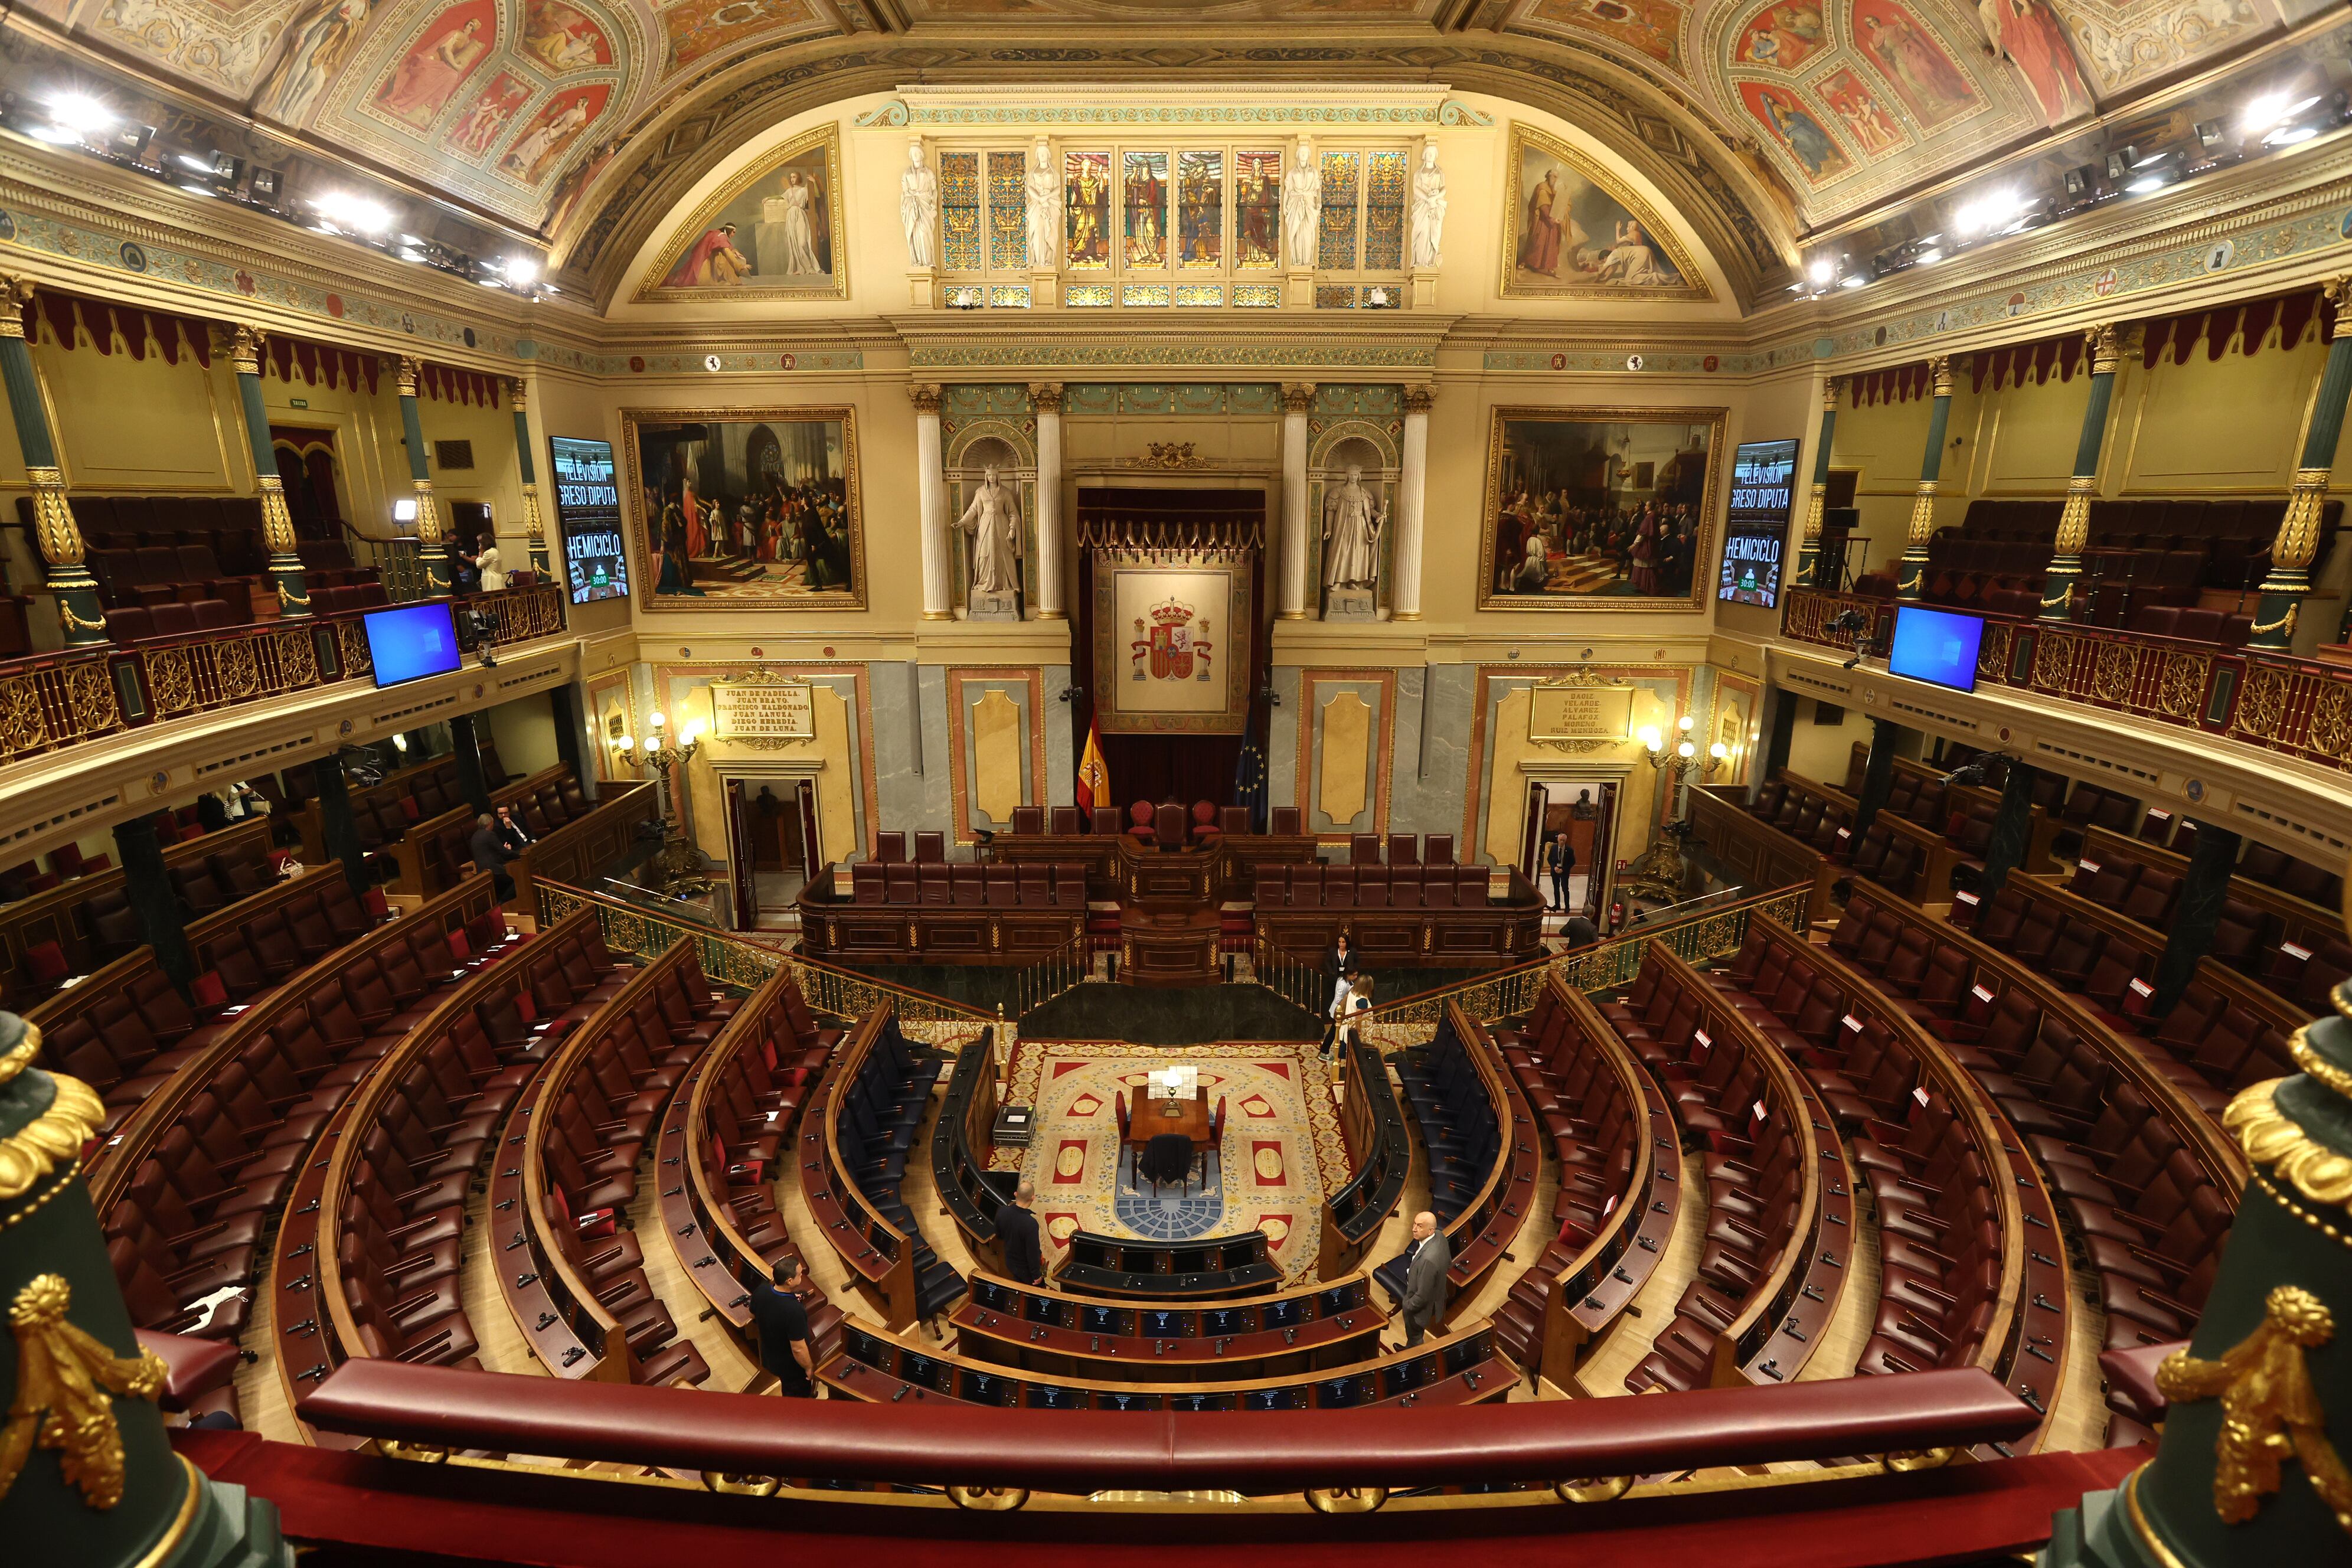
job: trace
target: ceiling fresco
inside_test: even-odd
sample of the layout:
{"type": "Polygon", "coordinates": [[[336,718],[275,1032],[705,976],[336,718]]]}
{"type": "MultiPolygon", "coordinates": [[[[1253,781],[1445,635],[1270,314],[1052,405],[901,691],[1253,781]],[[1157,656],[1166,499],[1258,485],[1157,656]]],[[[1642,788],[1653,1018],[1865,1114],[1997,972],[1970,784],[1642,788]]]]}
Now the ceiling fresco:
{"type": "Polygon", "coordinates": [[[469,208],[540,233],[592,268],[656,217],[733,147],[793,112],[911,80],[1080,79],[1090,68],[1107,80],[1419,80],[1517,97],[1589,130],[1695,213],[1753,279],[1784,263],[1797,237],[1976,163],[2086,123],[2137,96],[2277,37],[2322,11],[2327,0],[20,0],[4,22],[126,64],[297,140],[405,175],[469,208]]]}

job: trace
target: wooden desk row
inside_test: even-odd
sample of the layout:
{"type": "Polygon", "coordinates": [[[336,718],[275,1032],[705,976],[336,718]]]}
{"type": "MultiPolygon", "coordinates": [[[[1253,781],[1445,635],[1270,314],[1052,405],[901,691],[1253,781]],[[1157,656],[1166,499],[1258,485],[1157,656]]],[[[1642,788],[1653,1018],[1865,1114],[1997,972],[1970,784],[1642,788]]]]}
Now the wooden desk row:
{"type": "Polygon", "coordinates": [[[972,1276],[971,1295],[950,1317],[967,1357],[1049,1375],[1114,1376],[1135,1382],[1188,1383],[1208,1379],[1290,1375],[1374,1357],[1385,1315],[1371,1300],[1369,1279],[1360,1271],[1337,1279],[1245,1300],[1203,1305],[1196,1298],[1103,1301],[1032,1287],[986,1273],[972,1276]]]}
{"type": "Polygon", "coordinates": [[[993,907],[944,904],[860,904],[835,892],[830,864],[804,886],[797,900],[802,920],[802,952],[811,957],[842,963],[937,963],[1026,966],[1061,950],[1083,935],[1087,911],[1065,907],[993,907]]]}
{"type": "MultiPolygon", "coordinates": [[[[2297,897],[2246,876],[2232,874],[2228,885],[2228,896],[2279,920],[2283,939],[2314,952],[2344,936],[2344,913],[2297,897]]],[[[2187,880],[2190,858],[2146,840],[2132,838],[2097,826],[2084,829],[2083,857],[2103,864],[2132,861],[2161,868],[2187,880]]]]}
{"type": "MultiPolygon", "coordinates": [[[[451,867],[461,876],[471,865],[469,841],[478,812],[467,803],[412,824],[404,837],[381,851],[391,858],[398,871],[394,881],[402,891],[428,894],[439,891],[450,879],[451,867]],[[441,854],[427,854],[428,847],[446,835],[455,835],[455,844],[444,846],[441,854]]],[[[571,776],[570,768],[559,764],[491,792],[492,805],[516,806],[535,796],[541,784],[552,784],[571,776]]]]}
{"type": "Polygon", "coordinates": [[[845,1163],[839,1142],[840,1104],[883,1031],[895,1016],[894,1004],[886,995],[839,1044],[816,1090],[803,1109],[799,1135],[794,1143],[796,1173],[815,1222],[846,1268],[851,1279],[894,1329],[910,1326],[919,1314],[911,1239],[875,1207],[845,1163]]]}
{"type": "Polygon", "coordinates": [[[1479,1289],[1520,1231],[1534,1203],[1540,1159],[1536,1125],[1526,1100],[1484,1026],[1469,1016],[1455,998],[1447,997],[1440,1028],[1451,1027],[1458,1036],[1486,1092],[1489,1110],[1500,1130],[1498,1155],[1482,1188],[1445,1228],[1451,1254],[1447,1321],[1479,1289]]]}
{"type": "Polygon", "coordinates": [[[555,830],[530,847],[525,855],[506,867],[517,886],[516,908],[527,910],[536,908],[533,883],[542,879],[580,889],[594,889],[603,868],[625,858],[646,825],[657,820],[659,785],[648,781],[605,795],[589,815],[555,830]]]}
{"type": "Polygon", "coordinates": [[[1275,1289],[1281,1283],[1281,1270],[1271,1261],[1266,1237],[1253,1229],[1237,1235],[1166,1242],[1131,1239],[1080,1231],[1068,1237],[1066,1253],[1054,1278],[1064,1289],[1077,1293],[1122,1298],[1183,1298],[1197,1300],[1255,1295],[1275,1289]]]}
{"type": "Polygon", "coordinates": [[[1325,1199],[1318,1266],[1323,1278],[1333,1279],[1356,1267],[1400,1202],[1412,1161],[1411,1146],[1396,1090],[1378,1049],[1358,1037],[1341,1050],[1341,1076],[1335,1087],[1341,1136],[1353,1163],[1349,1181],[1325,1199]]]}
{"type": "Polygon", "coordinates": [[[1302,962],[1318,963],[1344,930],[1351,938],[1351,945],[1373,965],[1449,968],[1488,968],[1526,962],[1541,956],[1542,898],[1515,868],[1506,873],[1506,892],[1482,905],[1451,908],[1379,908],[1375,907],[1257,909],[1254,918],[1256,939],[1302,962]]]}
{"type": "Polygon", "coordinates": [[[1130,836],[998,834],[983,854],[986,860],[999,864],[1081,864],[1086,867],[1088,900],[1107,902],[1139,896],[1135,878],[1139,867],[1184,865],[1188,875],[1199,877],[1199,896],[1217,902],[1251,899],[1255,867],[1263,864],[1310,864],[1318,858],[1318,841],[1310,835],[1241,835],[1203,839],[1180,852],[1166,853],[1130,836]]]}

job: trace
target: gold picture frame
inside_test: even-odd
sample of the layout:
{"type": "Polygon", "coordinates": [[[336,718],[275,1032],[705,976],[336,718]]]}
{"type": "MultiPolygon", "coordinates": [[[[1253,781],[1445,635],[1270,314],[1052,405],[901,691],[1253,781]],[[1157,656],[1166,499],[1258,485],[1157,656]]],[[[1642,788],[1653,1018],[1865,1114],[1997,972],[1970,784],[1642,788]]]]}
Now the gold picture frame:
{"type": "MultiPolygon", "coordinates": [[[[1503,297],[1623,301],[1710,302],[1716,298],[1692,253],[1653,207],[1626,189],[1620,179],[1603,170],[1591,157],[1538,129],[1513,121],[1509,139],[1503,214],[1504,228],[1498,289],[1503,297]],[[1639,284],[1578,280],[1553,282],[1529,280],[1520,264],[1529,189],[1522,184],[1528,154],[1531,151],[1554,161],[1617,210],[1598,215],[1612,222],[1635,222],[1676,276],[1675,282],[1639,284]]],[[[1565,195],[1570,204],[1580,193],[1572,187],[1565,195]]],[[[1563,222],[1574,215],[1562,211],[1563,222]]]]}
{"type": "Polygon", "coordinates": [[[625,408],[620,411],[622,436],[623,507],[641,565],[638,607],[656,612],[739,612],[744,610],[836,611],[866,609],[869,582],[864,543],[862,497],[855,407],[845,405],[810,406],[734,408],[625,408]],[[656,519],[648,513],[646,469],[641,458],[646,426],[700,423],[778,426],[838,423],[841,431],[842,499],[846,522],[849,587],[814,589],[789,585],[712,595],[664,591],[654,531],[656,519]]]}
{"type": "MultiPolygon", "coordinates": [[[[1555,613],[1563,610],[1610,612],[1700,612],[1705,609],[1706,567],[1710,563],[1723,496],[1722,468],[1728,413],[1726,407],[1657,408],[1497,405],[1491,410],[1480,520],[1480,569],[1477,607],[1480,611],[1555,613]],[[1613,580],[1587,591],[1505,591],[1497,587],[1497,528],[1507,499],[1503,494],[1506,447],[1512,425],[1541,422],[1567,426],[1667,426],[1706,428],[1703,484],[1685,565],[1689,579],[1685,593],[1664,595],[1617,590],[1613,580]]],[[[1687,507],[1686,500],[1670,503],[1687,507]]]]}
{"type": "Polygon", "coordinates": [[[813,129],[759,157],[705,200],[671,234],[632,296],[635,302],[697,302],[718,300],[847,300],[849,290],[839,125],[829,124],[813,129]],[[803,161],[813,151],[822,151],[826,184],[823,211],[829,227],[830,280],[817,284],[784,284],[751,280],[741,284],[671,286],[666,281],[693,247],[736,204],[764,181],[773,180],[785,165],[803,161]]]}

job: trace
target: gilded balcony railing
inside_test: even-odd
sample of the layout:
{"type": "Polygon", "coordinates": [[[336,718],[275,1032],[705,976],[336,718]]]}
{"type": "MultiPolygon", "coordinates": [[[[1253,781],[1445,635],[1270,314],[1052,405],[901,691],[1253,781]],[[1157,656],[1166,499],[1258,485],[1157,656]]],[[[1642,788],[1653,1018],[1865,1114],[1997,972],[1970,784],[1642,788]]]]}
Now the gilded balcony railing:
{"type": "MultiPolygon", "coordinates": [[[[1979,686],[1998,686],[2116,711],[2284,753],[2319,765],[2352,772],[2352,668],[2210,644],[2089,626],[2044,624],[1986,616],[1979,650],[1979,686]]],[[[1782,632],[1789,639],[1850,651],[1853,637],[1825,629],[1840,610],[1853,605],[1874,616],[1892,616],[1893,606],[1880,601],[1797,587],[1788,596],[1782,632]]]]}
{"type": "Polygon", "coordinates": [[[1557,971],[1570,986],[1592,994],[1631,983],[1639,969],[1643,953],[1651,942],[1663,942],[1675,954],[1697,966],[1735,952],[1745,940],[1749,920],[1762,916],[1801,932],[1806,930],[1809,887],[1798,886],[1771,891],[1657,924],[1640,926],[1592,946],[1398,1000],[1373,1009],[1375,1024],[1435,1024],[1447,1000],[1457,1001],[1467,1014],[1482,1021],[1516,1016],[1531,1008],[1549,975],[1557,971]]]}
{"type": "Polygon", "coordinates": [[[683,937],[693,941],[704,973],[710,980],[750,991],[757,988],[782,968],[790,968],[806,1003],[816,1010],[845,1018],[861,1016],[888,999],[903,1022],[1000,1022],[997,1014],[803,957],[764,943],[750,942],[615,899],[558,883],[536,881],[539,920],[543,929],[584,906],[595,909],[605,944],[613,951],[651,960],[683,937]]]}
{"type": "Polygon", "coordinates": [[[61,749],[126,728],[126,717],[115,686],[109,656],[102,652],[73,655],[50,655],[0,664],[0,763],[61,749]]]}

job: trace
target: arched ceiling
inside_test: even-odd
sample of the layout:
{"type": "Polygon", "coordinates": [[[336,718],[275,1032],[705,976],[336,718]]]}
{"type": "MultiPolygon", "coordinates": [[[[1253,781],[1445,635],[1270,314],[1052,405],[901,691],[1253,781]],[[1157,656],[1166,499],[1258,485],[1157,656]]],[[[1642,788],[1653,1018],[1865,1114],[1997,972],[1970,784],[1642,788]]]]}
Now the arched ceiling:
{"type": "Polygon", "coordinates": [[[1440,82],[1529,103],[1587,129],[1671,195],[1752,297],[1787,267],[1797,236],[2067,126],[2287,28],[2327,0],[19,0],[5,25],[35,28],[250,114],[261,125],[404,175],[458,204],[543,234],[560,260],[603,296],[649,225],[736,144],[795,111],[906,83],[1030,79],[1184,82],[1288,79],[1440,82]]]}

